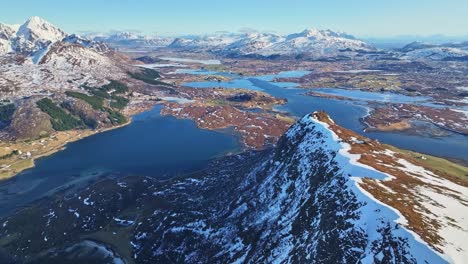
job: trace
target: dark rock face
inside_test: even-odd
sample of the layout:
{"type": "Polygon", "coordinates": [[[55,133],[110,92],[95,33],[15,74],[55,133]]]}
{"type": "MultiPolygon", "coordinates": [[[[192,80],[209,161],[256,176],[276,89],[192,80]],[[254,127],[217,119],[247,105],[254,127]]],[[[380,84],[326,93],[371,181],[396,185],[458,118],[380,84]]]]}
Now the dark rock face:
{"type": "Polygon", "coordinates": [[[151,64],[161,62],[162,60],[156,57],[147,56],[144,56],[140,57],[134,59],[141,62],[142,62],[146,64],[151,64]]]}
{"type": "Polygon", "coordinates": [[[227,100],[235,102],[246,102],[252,100],[252,95],[244,93],[240,93],[240,94],[235,95],[231,97],[227,98],[227,100]]]}
{"type": "Polygon", "coordinates": [[[335,144],[325,128],[310,121],[311,117],[305,117],[291,128],[279,141],[277,148],[258,152],[250,152],[228,157],[212,162],[206,170],[192,175],[165,181],[158,181],[152,178],[136,177],[104,180],[78,193],[71,193],[51,201],[43,201],[10,217],[0,220],[0,246],[15,259],[30,261],[42,254],[41,259],[57,260],[66,253],[65,249],[82,242],[81,238],[102,239],[113,246],[118,255],[138,263],[322,263],[353,263],[366,262],[387,263],[396,261],[400,263],[417,263],[409,248],[407,239],[398,235],[399,226],[383,217],[371,219],[377,223],[362,223],[366,203],[356,192],[354,184],[343,169],[335,144]]]}

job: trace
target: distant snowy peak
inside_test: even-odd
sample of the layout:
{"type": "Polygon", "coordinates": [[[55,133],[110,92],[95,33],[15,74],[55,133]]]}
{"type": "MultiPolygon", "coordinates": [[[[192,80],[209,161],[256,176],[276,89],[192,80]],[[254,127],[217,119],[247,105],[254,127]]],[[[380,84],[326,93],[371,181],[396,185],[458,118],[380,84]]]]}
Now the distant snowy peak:
{"type": "Polygon", "coordinates": [[[374,50],[374,47],[348,34],[329,30],[321,30],[313,29],[307,29],[301,32],[287,35],[281,35],[269,33],[250,33],[239,35],[229,35],[203,36],[187,38],[178,38],[167,47],[172,48],[183,49],[204,50],[225,54],[234,55],[262,55],[266,56],[275,55],[294,55],[306,53],[321,56],[333,56],[340,52],[345,51],[374,50]]]}
{"type": "Polygon", "coordinates": [[[422,42],[416,41],[414,42],[413,42],[404,46],[404,47],[399,50],[403,52],[408,52],[420,49],[431,48],[435,47],[438,45],[422,42]]]}
{"type": "Polygon", "coordinates": [[[440,45],[420,42],[413,42],[398,50],[403,53],[402,57],[406,59],[413,60],[427,59],[432,60],[459,61],[468,61],[468,42],[451,43],[441,44],[440,45]]]}
{"type": "Polygon", "coordinates": [[[99,36],[95,36],[92,40],[98,41],[105,42],[112,46],[119,47],[135,47],[144,46],[161,47],[165,47],[169,45],[174,39],[169,37],[149,36],[138,34],[134,32],[123,31],[108,35],[104,34],[99,36]]]}
{"type": "Polygon", "coordinates": [[[140,35],[139,35],[133,32],[129,32],[125,31],[127,32],[119,32],[115,34],[109,36],[108,39],[112,41],[119,41],[128,40],[141,39],[145,37],[140,35]]]}
{"type": "Polygon", "coordinates": [[[49,40],[53,42],[61,40],[67,35],[66,33],[57,27],[48,22],[43,19],[36,16],[33,16],[26,21],[18,30],[17,35],[19,37],[23,37],[26,39],[34,38],[32,39],[40,39],[49,40]]]}
{"type": "Polygon", "coordinates": [[[103,60],[100,55],[106,54],[111,50],[108,45],[102,42],[87,39],[74,34],[69,35],[59,28],[39,17],[33,16],[20,26],[13,26],[0,24],[0,55],[10,53],[26,57],[25,63],[41,64],[54,61],[53,57],[61,60],[57,65],[64,61],[71,65],[83,65],[96,64],[103,60]]]}
{"type": "Polygon", "coordinates": [[[374,50],[375,48],[365,42],[358,40],[352,36],[344,33],[336,32],[328,30],[307,29],[300,33],[288,35],[285,41],[275,43],[268,48],[259,52],[260,54],[267,55],[280,54],[280,55],[303,54],[305,53],[317,56],[334,56],[343,51],[347,51],[374,50]]]}
{"type": "Polygon", "coordinates": [[[432,48],[417,49],[413,51],[408,52],[402,57],[411,60],[426,59],[434,60],[453,61],[468,61],[468,50],[458,48],[440,47],[430,47],[432,48]]]}
{"type": "Polygon", "coordinates": [[[34,16],[26,21],[23,25],[21,25],[16,33],[16,37],[14,40],[14,45],[16,50],[22,53],[28,53],[35,52],[44,48],[50,44],[61,40],[68,35],[62,30],[41,18],[34,16]]]}
{"type": "Polygon", "coordinates": [[[237,41],[241,38],[237,35],[231,35],[227,34],[225,35],[209,35],[201,36],[183,37],[177,38],[168,46],[169,48],[184,49],[192,49],[207,50],[218,49],[222,49],[236,41],[237,41]]]}
{"type": "Polygon", "coordinates": [[[300,37],[313,38],[324,38],[337,37],[350,39],[354,40],[357,39],[353,36],[342,32],[337,32],[330,30],[319,30],[314,28],[310,28],[298,33],[294,33],[287,36],[287,39],[291,39],[300,37]]]}

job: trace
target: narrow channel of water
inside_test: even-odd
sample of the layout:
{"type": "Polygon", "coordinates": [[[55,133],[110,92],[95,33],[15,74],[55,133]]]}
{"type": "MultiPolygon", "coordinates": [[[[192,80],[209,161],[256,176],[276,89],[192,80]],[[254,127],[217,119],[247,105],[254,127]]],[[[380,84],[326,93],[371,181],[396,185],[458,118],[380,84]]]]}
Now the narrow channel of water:
{"type": "MultiPolygon", "coordinates": [[[[340,95],[357,99],[363,99],[354,101],[339,100],[305,95],[308,89],[296,88],[297,84],[291,82],[285,83],[278,82],[273,82],[275,78],[284,77],[300,77],[308,72],[305,71],[295,71],[291,72],[284,72],[277,75],[273,75],[244,77],[239,76],[235,79],[225,82],[210,81],[196,82],[190,82],[183,85],[196,88],[210,88],[214,87],[233,88],[241,88],[264,91],[273,96],[284,98],[288,100],[287,104],[279,106],[275,109],[287,112],[297,117],[300,117],[313,111],[322,110],[326,112],[339,124],[344,127],[370,138],[376,139],[384,143],[390,144],[398,147],[432,155],[452,158],[464,160],[468,160],[468,137],[456,133],[448,132],[448,136],[440,137],[419,136],[396,132],[364,132],[364,127],[360,120],[363,117],[367,115],[369,110],[365,101],[382,102],[396,101],[402,103],[413,103],[436,107],[441,107],[428,101],[431,98],[423,97],[412,97],[388,93],[374,93],[359,91],[353,91],[329,88],[319,89],[319,91],[331,94],[340,95]]],[[[190,71],[183,72],[190,74],[190,71]]]]}

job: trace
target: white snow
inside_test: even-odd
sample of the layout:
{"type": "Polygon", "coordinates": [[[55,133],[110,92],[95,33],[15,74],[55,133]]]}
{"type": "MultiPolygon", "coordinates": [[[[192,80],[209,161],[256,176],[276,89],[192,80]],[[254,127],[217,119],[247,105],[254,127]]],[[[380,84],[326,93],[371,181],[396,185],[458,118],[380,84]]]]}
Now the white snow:
{"type": "Polygon", "coordinates": [[[31,57],[32,60],[34,64],[38,64],[45,55],[49,52],[50,48],[53,45],[49,44],[44,48],[40,50],[35,52],[31,57]]]}
{"type": "Polygon", "coordinates": [[[84,199],[83,202],[84,204],[89,206],[90,204],[91,206],[94,205],[94,202],[89,200],[91,199],[88,197],[84,199]]]}
{"type": "Polygon", "coordinates": [[[163,100],[171,102],[176,102],[180,104],[183,104],[195,102],[195,100],[185,99],[187,98],[175,97],[166,96],[164,97],[159,97],[163,100]]]}
{"type": "Polygon", "coordinates": [[[184,58],[168,57],[160,57],[160,59],[165,60],[177,62],[188,63],[196,63],[208,65],[217,65],[221,64],[221,61],[214,59],[205,59],[207,60],[199,59],[184,58]]]}
{"type": "MultiPolygon", "coordinates": [[[[331,130],[327,124],[312,117],[305,117],[310,119],[322,133],[330,136],[325,136],[325,141],[326,149],[337,150],[339,154],[335,158],[343,172],[350,175],[349,189],[353,190],[359,200],[366,204],[360,209],[361,213],[361,218],[355,221],[354,224],[361,227],[368,235],[370,241],[379,240],[380,233],[376,231],[381,223],[375,219],[387,222],[392,222],[400,224],[402,228],[394,230],[394,234],[408,239],[411,254],[420,262],[437,263],[445,263],[446,259],[433,249],[416,234],[403,226],[407,223],[405,218],[395,209],[383,203],[376,199],[369,193],[360,187],[361,178],[365,177],[380,180],[390,180],[392,176],[378,171],[373,168],[359,162],[359,155],[349,153],[350,145],[341,141],[337,135],[331,130]]],[[[373,255],[371,251],[371,245],[369,244],[366,250],[366,258],[363,259],[363,263],[373,263],[373,255]]]]}
{"type": "Polygon", "coordinates": [[[135,66],[143,68],[148,68],[150,69],[157,68],[176,67],[182,68],[185,67],[189,67],[186,65],[180,64],[162,63],[155,63],[153,64],[138,64],[133,66],[135,66]]]}
{"type": "Polygon", "coordinates": [[[366,73],[379,72],[382,70],[376,70],[362,69],[358,70],[358,69],[356,70],[350,70],[336,71],[333,72],[337,73],[366,73]]]}

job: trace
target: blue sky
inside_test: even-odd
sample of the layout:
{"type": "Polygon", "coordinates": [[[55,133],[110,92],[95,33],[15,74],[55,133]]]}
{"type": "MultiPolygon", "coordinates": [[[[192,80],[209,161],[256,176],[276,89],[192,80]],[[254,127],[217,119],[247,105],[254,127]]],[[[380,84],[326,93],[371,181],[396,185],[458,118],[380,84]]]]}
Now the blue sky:
{"type": "Polygon", "coordinates": [[[344,31],[362,37],[384,37],[402,35],[432,35],[436,34],[468,36],[468,0],[295,0],[234,0],[230,1],[216,0],[162,0],[140,0],[136,1],[124,0],[40,0],[1,0],[0,21],[6,23],[21,23],[32,15],[40,16],[61,27],[68,32],[95,31],[105,32],[115,30],[137,30],[150,34],[156,33],[164,35],[195,34],[222,31],[237,31],[243,28],[253,28],[263,31],[282,33],[296,32],[311,27],[344,31]]]}

